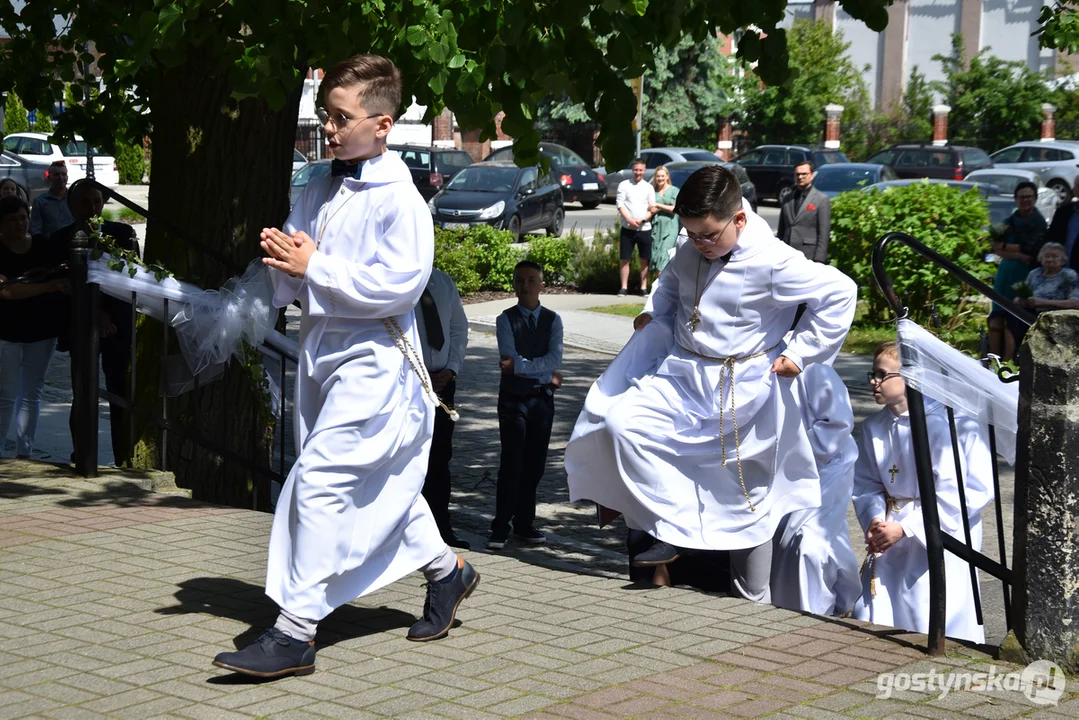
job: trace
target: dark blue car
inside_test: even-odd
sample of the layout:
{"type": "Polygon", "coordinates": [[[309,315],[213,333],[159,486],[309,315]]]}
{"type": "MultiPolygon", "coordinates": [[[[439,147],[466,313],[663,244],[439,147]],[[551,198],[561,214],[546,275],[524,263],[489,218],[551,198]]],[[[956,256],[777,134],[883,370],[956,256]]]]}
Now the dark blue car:
{"type": "Polygon", "coordinates": [[[816,169],[813,184],[816,188],[832,199],[841,192],[860,190],[873,184],[897,179],[896,173],[887,165],[863,163],[827,164],[816,169]]]}

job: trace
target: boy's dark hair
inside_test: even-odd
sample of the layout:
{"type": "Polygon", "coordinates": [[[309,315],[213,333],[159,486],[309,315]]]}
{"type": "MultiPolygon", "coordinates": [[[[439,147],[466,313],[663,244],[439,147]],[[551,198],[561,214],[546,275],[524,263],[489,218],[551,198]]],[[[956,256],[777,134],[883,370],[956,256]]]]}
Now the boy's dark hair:
{"type": "Polygon", "coordinates": [[[642,165],[647,165],[646,160],[641,157],[637,157],[631,162],[630,166],[631,168],[639,164],[642,165]]]}
{"type": "Polygon", "coordinates": [[[67,168],[66,163],[62,160],[58,160],[51,162],[49,166],[50,168],[55,167],[67,168]]]}
{"type": "Polygon", "coordinates": [[[66,199],[69,210],[74,212],[82,198],[87,192],[96,191],[102,195],[103,202],[108,200],[108,193],[102,190],[101,187],[84,178],[77,181],[69,186],[66,199]]]}
{"type": "Polygon", "coordinates": [[[1020,192],[1025,189],[1029,189],[1033,191],[1035,195],[1035,200],[1037,197],[1038,189],[1035,183],[1028,181],[1022,181],[1016,185],[1013,195],[1013,197],[1017,197],[1020,192]]]}
{"type": "Polygon", "coordinates": [[[337,87],[349,88],[356,87],[361,104],[368,113],[389,115],[396,121],[401,111],[402,99],[402,85],[400,73],[392,61],[382,56],[367,54],[354,56],[338,63],[327,71],[321,84],[323,97],[337,87]]]}
{"type": "Polygon", "coordinates": [[[515,279],[519,271],[523,269],[534,270],[538,272],[542,279],[543,273],[543,269],[539,264],[533,261],[526,260],[522,260],[515,265],[513,276],[515,279]]]}
{"type": "Polygon", "coordinates": [[[685,218],[703,218],[711,215],[720,220],[725,220],[733,216],[742,207],[742,199],[740,182],[732,171],[718,165],[703,167],[693,173],[685,182],[679,193],[674,213],[685,218]]]}
{"type": "Polygon", "coordinates": [[[27,202],[17,195],[0,198],[0,221],[9,215],[14,213],[21,209],[29,213],[30,207],[27,202]]]}
{"type": "Polygon", "coordinates": [[[808,166],[811,173],[815,171],[815,166],[812,161],[807,159],[796,163],[794,166],[794,170],[798,170],[796,169],[803,166],[808,166]]]}

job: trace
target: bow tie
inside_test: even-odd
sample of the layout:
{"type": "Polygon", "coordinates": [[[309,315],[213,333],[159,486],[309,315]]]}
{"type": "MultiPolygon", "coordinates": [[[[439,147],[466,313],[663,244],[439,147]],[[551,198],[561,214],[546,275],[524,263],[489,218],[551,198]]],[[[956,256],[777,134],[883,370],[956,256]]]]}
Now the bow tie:
{"type": "Polygon", "coordinates": [[[332,177],[346,176],[351,177],[358,178],[362,167],[362,163],[351,163],[337,159],[333,159],[331,167],[331,173],[332,177]]]}

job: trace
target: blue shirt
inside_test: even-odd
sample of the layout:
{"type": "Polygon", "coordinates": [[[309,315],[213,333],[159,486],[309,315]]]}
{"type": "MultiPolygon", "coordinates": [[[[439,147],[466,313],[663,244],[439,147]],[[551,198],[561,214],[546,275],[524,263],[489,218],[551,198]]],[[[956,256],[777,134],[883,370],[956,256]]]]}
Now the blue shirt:
{"type": "MultiPolygon", "coordinates": [[[[553,373],[561,366],[563,351],[563,326],[561,318],[556,314],[552,324],[551,333],[547,354],[532,360],[525,359],[517,353],[512,329],[506,316],[499,314],[496,323],[496,335],[500,356],[512,358],[514,363],[514,375],[534,379],[541,384],[551,383],[553,373]]],[[[537,305],[534,310],[530,310],[519,304],[518,309],[526,316],[530,314],[538,325],[541,305],[537,305]]]]}
{"type": "Polygon", "coordinates": [[[29,229],[30,235],[43,235],[50,238],[57,231],[74,223],[75,219],[68,208],[66,191],[63,197],[56,197],[50,192],[41,195],[34,200],[32,207],[29,229]]]}

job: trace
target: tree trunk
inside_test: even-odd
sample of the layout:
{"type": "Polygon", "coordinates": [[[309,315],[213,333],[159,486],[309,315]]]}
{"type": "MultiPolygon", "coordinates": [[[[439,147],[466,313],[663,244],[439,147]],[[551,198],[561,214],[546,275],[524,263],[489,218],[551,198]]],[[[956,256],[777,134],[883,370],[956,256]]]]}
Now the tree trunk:
{"type": "MultiPolygon", "coordinates": [[[[258,98],[236,102],[231,96],[232,86],[227,76],[213,76],[214,59],[194,51],[183,66],[161,71],[152,103],[153,177],[145,252],[146,261],[163,265],[181,279],[214,290],[260,255],[258,235],[263,226],[280,226],[288,215],[288,191],[300,91],[293,93],[283,109],[274,111],[258,98]],[[190,240],[201,242],[222,257],[215,257],[197,248],[190,240]]],[[[251,472],[250,466],[270,468],[274,420],[249,367],[233,358],[222,377],[195,390],[168,400],[168,418],[248,459],[242,464],[170,432],[166,438],[158,427],[147,423],[140,428],[132,464],[140,468],[157,467],[175,472],[177,484],[191,490],[195,498],[235,506],[268,508],[267,476],[251,472]]],[[[144,318],[139,327],[137,372],[139,407],[160,416],[162,409],[161,377],[164,336],[161,324],[144,318]]],[[[178,352],[174,335],[169,334],[169,356],[178,352]]]]}

